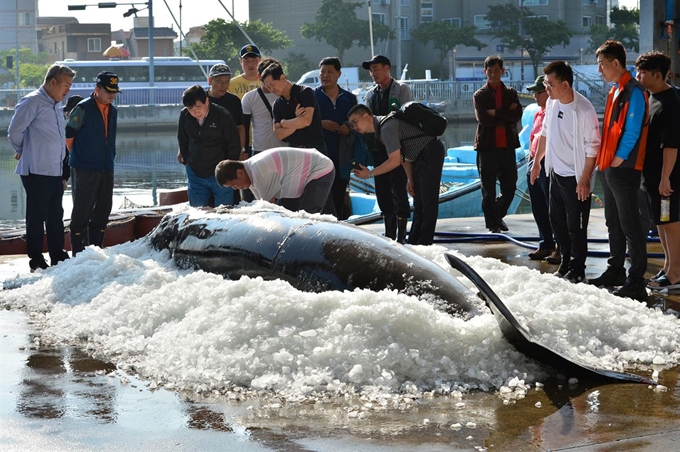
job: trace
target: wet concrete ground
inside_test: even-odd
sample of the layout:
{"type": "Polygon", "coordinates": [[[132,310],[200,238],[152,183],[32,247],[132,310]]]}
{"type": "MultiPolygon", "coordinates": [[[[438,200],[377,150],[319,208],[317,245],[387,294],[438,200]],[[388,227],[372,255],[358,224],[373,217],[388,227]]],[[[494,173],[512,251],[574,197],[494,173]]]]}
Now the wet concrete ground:
{"type": "MultiPolygon", "coordinates": [[[[565,381],[549,380],[542,389],[531,389],[524,399],[508,401],[493,393],[466,394],[462,400],[450,397],[421,398],[402,408],[366,409],[366,401],[357,399],[301,405],[248,399],[237,400],[149,389],[146,382],[116,369],[114,364],[91,358],[83,349],[42,346],[34,324],[25,313],[15,310],[1,310],[0,321],[0,451],[84,451],[107,450],[150,451],[180,450],[185,451],[450,451],[462,450],[517,451],[680,451],[680,368],[660,371],[659,382],[669,390],[661,393],[642,385],[614,384],[600,386],[587,380],[570,387],[565,381]]],[[[526,265],[550,273],[557,267],[527,259],[528,250],[505,241],[448,244],[466,255],[483,254],[516,265],[526,265]]],[[[439,231],[484,232],[482,219],[442,220],[439,231]]],[[[518,215],[506,219],[513,236],[532,236],[536,234],[531,216],[518,215]]],[[[28,267],[26,258],[0,258],[0,275],[4,279],[28,267]]],[[[606,238],[601,210],[593,212],[589,236],[606,238]]],[[[679,296],[653,297],[650,303],[680,312],[679,296]]],[[[587,276],[597,276],[607,267],[605,258],[588,258],[587,276]]],[[[649,263],[650,274],[656,272],[662,261],[653,258],[649,263]]],[[[637,369],[638,374],[649,375],[652,369],[637,369]]],[[[381,232],[381,224],[367,227],[381,232]]],[[[606,250],[606,243],[590,247],[606,250]]]]}

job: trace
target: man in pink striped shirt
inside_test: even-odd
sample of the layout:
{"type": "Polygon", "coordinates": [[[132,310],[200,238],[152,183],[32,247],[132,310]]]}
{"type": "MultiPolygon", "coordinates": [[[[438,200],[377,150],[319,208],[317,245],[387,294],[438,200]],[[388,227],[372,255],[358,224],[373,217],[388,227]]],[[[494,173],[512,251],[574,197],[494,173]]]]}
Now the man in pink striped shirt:
{"type": "Polygon", "coordinates": [[[528,190],[530,196],[532,212],[539,231],[540,238],[539,247],[536,251],[527,254],[531,260],[546,260],[551,264],[557,265],[561,263],[561,255],[554,236],[549,217],[549,180],[545,172],[543,160],[541,163],[541,172],[536,181],[532,184],[530,178],[531,170],[533,166],[543,125],[546,104],[549,97],[544,84],[545,75],[539,75],[534,84],[526,88],[531,92],[539,107],[539,111],[535,115],[530,137],[530,161],[527,172],[528,190]]]}
{"type": "Polygon", "coordinates": [[[214,171],[218,185],[238,189],[250,189],[257,198],[275,203],[293,211],[303,210],[309,213],[331,213],[333,204],[329,202],[329,195],[335,176],[333,161],[315,149],[280,147],[261,152],[245,161],[225,160],[219,163],[214,171]]]}

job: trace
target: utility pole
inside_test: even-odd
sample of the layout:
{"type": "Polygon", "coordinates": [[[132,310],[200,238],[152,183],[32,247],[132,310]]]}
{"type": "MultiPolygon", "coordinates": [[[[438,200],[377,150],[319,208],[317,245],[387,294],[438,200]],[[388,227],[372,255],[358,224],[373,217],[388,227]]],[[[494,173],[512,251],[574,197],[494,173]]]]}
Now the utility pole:
{"type": "Polygon", "coordinates": [[[183,1],[179,0],[179,25],[180,31],[179,52],[179,56],[182,56],[182,43],[183,39],[182,22],[182,2],[183,1]]]}

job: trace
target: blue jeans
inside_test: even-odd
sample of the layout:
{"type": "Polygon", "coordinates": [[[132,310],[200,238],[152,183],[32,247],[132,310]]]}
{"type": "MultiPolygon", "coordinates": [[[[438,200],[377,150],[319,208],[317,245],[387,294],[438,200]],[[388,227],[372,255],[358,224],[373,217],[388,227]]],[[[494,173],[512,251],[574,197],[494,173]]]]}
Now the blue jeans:
{"type": "Polygon", "coordinates": [[[234,192],[232,188],[219,186],[214,176],[205,177],[200,177],[195,174],[188,164],[186,170],[188,181],[188,194],[190,207],[202,207],[211,206],[210,201],[211,195],[214,195],[214,206],[224,205],[227,206],[233,205],[234,201],[234,192]]]}

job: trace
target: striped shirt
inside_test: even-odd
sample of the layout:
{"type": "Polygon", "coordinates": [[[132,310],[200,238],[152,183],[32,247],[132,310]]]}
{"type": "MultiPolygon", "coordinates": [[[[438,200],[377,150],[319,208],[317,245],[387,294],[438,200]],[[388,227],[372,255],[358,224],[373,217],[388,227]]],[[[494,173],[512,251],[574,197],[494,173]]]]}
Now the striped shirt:
{"type": "Polygon", "coordinates": [[[307,184],[311,181],[327,175],[334,170],[332,161],[315,149],[280,147],[264,151],[242,162],[251,181],[251,190],[257,198],[269,201],[274,198],[278,199],[285,198],[297,198],[301,196],[307,184]]]}

